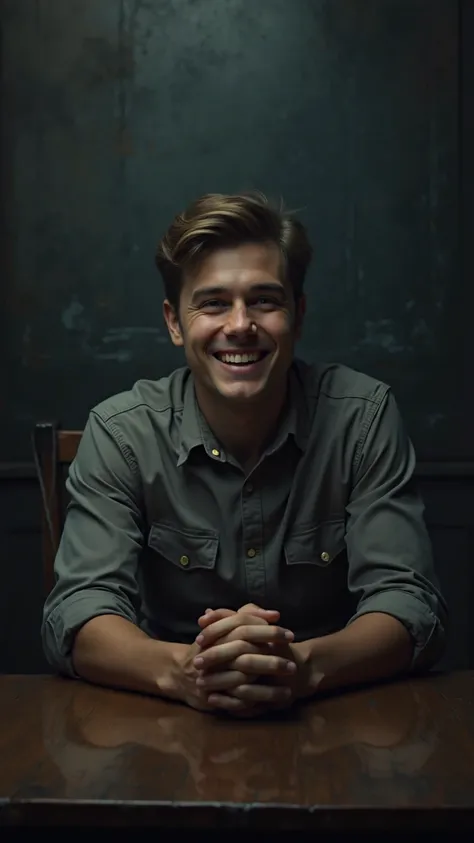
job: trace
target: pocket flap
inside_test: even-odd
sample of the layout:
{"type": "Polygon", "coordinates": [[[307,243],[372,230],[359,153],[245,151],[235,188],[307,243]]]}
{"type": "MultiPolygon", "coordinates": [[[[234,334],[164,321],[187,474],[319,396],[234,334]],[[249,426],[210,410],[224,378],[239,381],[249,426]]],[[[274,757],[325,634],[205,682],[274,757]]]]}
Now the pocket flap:
{"type": "Polygon", "coordinates": [[[287,564],[308,564],[326,567],[345,549],[345,520],[339,520],[324,522],[315,527],[300,533],[292,533],[285,542],[285,555],[287,564]]]}
{"type": "Polygon", "coordinates": [[[219,541],[217,534],[204,531],[200,532],[183,531],[164,524],[154,523],[151,527],[148,538],[148,546],[163,556],[178,567],[185,571],[193,570],[198,568],[213,569],[215,565],[219,541]]]}

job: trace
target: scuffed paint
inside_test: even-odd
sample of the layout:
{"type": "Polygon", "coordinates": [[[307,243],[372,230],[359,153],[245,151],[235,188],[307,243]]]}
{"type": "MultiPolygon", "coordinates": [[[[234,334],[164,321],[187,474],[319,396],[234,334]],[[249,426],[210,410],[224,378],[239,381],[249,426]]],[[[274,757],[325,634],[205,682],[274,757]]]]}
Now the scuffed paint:
{"type": "Polygon", "coordinates": [[[75,296],[66,308],[65,307],[61,314],[61,320],[64,327],[70,331],[79,330],[84,327],[83,321],[84,307],[75,296]]]}
{"type": "Polygon", "coordinates": [[[130,362],[133,358],[132,351],[122,349],[115,352],[108,353],[94,352],[94,360],[112,360],[116,362],[121,363],[130,362]]]}
{"type": "Polygon", "coordinates": [[[358,348],[369,346],[382,348],[392,354],[401,353],[407,350],[404,344],[399,341],[396,336],[396,326],[392,319],[381,319],[376,321],[366,320],[364,323],[365,335],[357,344],[358,348]]]}
{"type": "Polygon", "coordinates": [[[446,420],[446,416],[444,413],[436,412],[437,413],[432,413],[425,416],[426,423],[430,429],[432,429],[446,420]]]}
{"type": "MultiPolygon", "coordinates": [[[[80,345],[82,352],[96,360],[106,360],[118,363],[126,363],[143,353],[143,345],[158,344],[163,344],[167,343],[167,337],[158,326],[140,326],[122,325],[109,328],[101,336],[94,328],[94,321],[89,317],[83,304],[74,296],[61,313],[61,322],[64,330],[80,336],[80,345]]],[[[24,336],[23,343],[27,342],[24,336]]]]}
{"type": "Polygon", "coordinates": [[[130,341],[133,337],[140,336],[158,336],[162,333],[159,328],[151,326],[119,326],[121,327],[110,328],[102,338],[103,343],[123,342],[130,341]]]}

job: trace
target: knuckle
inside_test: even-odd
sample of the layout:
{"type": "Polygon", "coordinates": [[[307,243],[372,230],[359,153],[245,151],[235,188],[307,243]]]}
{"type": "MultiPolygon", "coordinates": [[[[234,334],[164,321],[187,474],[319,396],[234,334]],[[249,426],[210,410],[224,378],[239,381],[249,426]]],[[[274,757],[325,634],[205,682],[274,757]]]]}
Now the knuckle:
{"type": "Polygon", "coordinates": [[[241,662],[248,654],[248,647],[245,641],[237,641],[235,647],[235,655],[241,662]]]}
{"type": "Polygon", "coordinates": [[[244,639],[241,638],[234,641],[234,646],[233,650],[236,658],[240,658],[249,654],[252,652],[250,644],[244,639]]]}
{"type": "Polygon", "coordinates": [[[239,669],[243,671],[250,671],[252,668],[252,654],[245,652],[243,652],[238,658],[239,665],[239,669]]]}
{"type": "Polygon", "coordinates": [[[254,618],[250,615],[247,613],[242,613],[240,616],[240,623],[243,625],[247,625],[253,622],[254,618]]]}
{"type": "Polygon", "coordinates": [[[243,702],[248,697],[249,691],[249,686],[243,683],[238,685],[233,692],[234,696],[243,702]]]}
{"type": "Polygon", "coordinates": [[[241,617],[241,622],[246,625],[253,625],[251,626],[260,625],[267,625],[265,620],[255,615],[247,613],[243,613],[240,617],[241,617]]]}
{"type": "Polygon", "coordinates": [[[237,655],[233,662],[230,664],[231,668],[237,670],[241,671],[245,671],[246,667],[246,660],[244,655],[237,655]]]}

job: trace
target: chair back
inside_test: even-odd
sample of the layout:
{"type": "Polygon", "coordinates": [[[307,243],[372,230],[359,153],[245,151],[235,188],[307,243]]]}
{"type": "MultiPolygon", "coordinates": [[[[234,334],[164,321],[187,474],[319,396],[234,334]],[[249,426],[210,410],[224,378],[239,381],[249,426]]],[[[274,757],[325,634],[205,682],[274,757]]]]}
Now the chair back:
{"type": "Polygon", "coordinates": [[[33,434],[33,452],[40,488],[42,504],[42,539],[43,585],[46,598],[54,585],[54,562],[61,538],[67,506],[67,496],[65,483],[69,466],[75,458],[82,435],[82,430],[61,430],[58,425],[50,422],[36,424],[33,434]]]}

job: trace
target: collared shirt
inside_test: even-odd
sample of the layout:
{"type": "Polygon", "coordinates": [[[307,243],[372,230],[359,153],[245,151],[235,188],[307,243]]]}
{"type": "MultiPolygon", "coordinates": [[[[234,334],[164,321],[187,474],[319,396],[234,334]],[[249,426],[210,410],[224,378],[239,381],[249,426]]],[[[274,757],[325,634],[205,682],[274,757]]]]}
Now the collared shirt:
{"type": "Polygon", "coordinates": [[[430,666],[440,657],[445,637],[446,607],[435,577],[431,548],[414,479],[415,455],[389,386],[341,365],[326,364],[311,366],[296,360],[290,370],[288,407],[275,436],[249,475],[212,433],[200,411],[190,370],[185,367],[158,381],[139,380],[132,390],[112,397],[92,410],[66,484],[71,501],[55,565],[56,583],[45,604],[42,632],[46,656],[58,670],[74,675],[70,656],[76,631],[94,616],[115,613],[141,626],[151,637],[191,644],[198,631],[197,619],[207,607],[236,609],[248,602],[280,610],[282,625],[293,630],[298,641],[333,633],[367,612],[383,612],[400,620],[415,640],[413,666],[430,666]]]}

